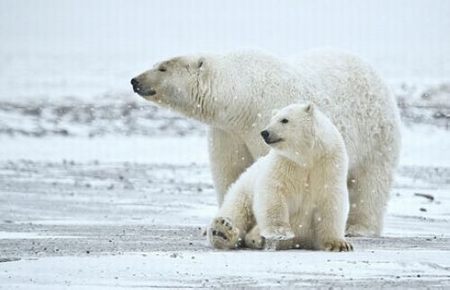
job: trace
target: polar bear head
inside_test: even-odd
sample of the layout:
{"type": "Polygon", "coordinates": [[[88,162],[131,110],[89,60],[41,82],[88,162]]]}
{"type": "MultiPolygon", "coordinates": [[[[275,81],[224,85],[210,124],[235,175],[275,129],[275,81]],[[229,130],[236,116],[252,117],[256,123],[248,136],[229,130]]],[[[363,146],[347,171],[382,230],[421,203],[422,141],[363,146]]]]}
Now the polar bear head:
{"type": "Polygon", "coordinates": [[[202,96],[202,90],[204,90],[202,86],[203,81],[202,77],[206,74],[206,57],[190,56],[185,56],[181,57],[177,57],[155,64],[153,68],[133,78],[131,82],[134,92],[146,99],[162,106],[167,107],[190,116],[204,114],[205,106],[202,96]]]}
{"type": "Polygon", "coordinates": [[[274,150],[291,159],[298,159],[297,156],[310,154],[311,151],[314,145],[316,115],[319,113],[312,102],[308,104],[292,104],[278,111],[274,111],[270,123],[261,133],[261,135],[266,143],[274,150]]]}

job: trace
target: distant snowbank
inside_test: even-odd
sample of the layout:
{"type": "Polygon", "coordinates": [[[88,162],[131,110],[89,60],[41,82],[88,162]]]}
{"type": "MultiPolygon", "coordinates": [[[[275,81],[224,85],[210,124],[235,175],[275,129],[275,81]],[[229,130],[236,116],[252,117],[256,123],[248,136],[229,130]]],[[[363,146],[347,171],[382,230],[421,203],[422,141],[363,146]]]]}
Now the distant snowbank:
{"type": "Polygon", "coordinates": [[[64,160],[70,161],[85,162],[98,160],[104,162],[123,162],[152,163],[156,164],[167,163],[178,165],[195,163],[200,164],[204,164],[208,163],[208,158],[207,141],[205,137],[187,137],[183,138],[167,137],[149,138],[141,137],[107,136],[100,138],[72,138],[62,137],[32,138],[28,137],[0,138],[0,160],[18,160],[22,159],[40,161],[58,162],[64,160]]]}
{"type": "MultiPolygon", "coordinates": [[[[78,137],[47,137],[43,138],[23,137],[9,137],[3,136],[0,140],[0,160],[15,160],[24,159],[40,161],[53,161],[72,160],[82,162],[98,160],[104,162],[122,162],[183,164],[195,163],[200,164],[208,164],[207,138],[203,136],[169,137],[156,137],[112,135],[107,135],[103,137],[92,138],[78,137]]],[[[446,167],[450,166],[450,155],[447,150],[450,146],[450,131],[426,125],[416,125],[402,128],[402,147],[400,163],[403,166],[441,166],[446,167]]]]}
{"type": "Polygon", "coordinates": [[[404,166],[441,166],[446,167],[450,166],[450,155],[449,151],[450,145],[450,130],[440,129],[431,126],[419,125],[415,125],[410,127],[403,127],[402,132],[402,149],[401,153],[400,164],[404,166]]]}

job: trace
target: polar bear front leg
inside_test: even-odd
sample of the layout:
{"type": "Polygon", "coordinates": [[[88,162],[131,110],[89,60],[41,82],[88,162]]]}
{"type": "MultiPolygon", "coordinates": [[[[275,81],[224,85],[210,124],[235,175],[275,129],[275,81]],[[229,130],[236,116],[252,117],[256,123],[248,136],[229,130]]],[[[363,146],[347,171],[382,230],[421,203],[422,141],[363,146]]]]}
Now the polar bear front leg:
{"type": "Polygon", "coordinates": [[[241,173],[245,171],[254,161],[254,160],[244,142],[237,136],[218,128],[210,127],[208,138],[210,163],[215,189],[217,193],[217,198],[219,206],[223,204],[224,197],[231,184],[237,180],[241,173]]]}
{"type": "Polygon", "coordinates": [[[341,218],[337,215],[333,215],[323,211],[317,213],[314,217],[314,221],[316,233],[316,241],[312,244],[315,244],[315,248],[319,250],[332,251],[353,251],[353,247],[351,243],[344,239],[344,230],[342,226],[341,227],[342,222],[338,220],[341,218]]]}
{"type": "Polygon", "coordinates": [[[353,245],[344,239],[345,231],[345,225],[348,208],[344,203],[349,203],[345,199],[347,194],[342,194],[338,192],[339,189],[334,189],[322,189],[322,192],[315,192],[312,194],[327,196],[329,198],[325,200],[321,200],[321,203],[316,205],[316,209],[313,218],[313,227],[315,230],[315,240],[313,243],[315,249],[329,251],[353,251],[353,245]]]}
{"type": "Polygon", "coordinates": [[[350,210],[346,233],[349,236],[380,236],[383,228],[384,217],[389,198],[390,190],[393,178],[394,167],[387,158],[383,158],[368,163],[365,167],[361,167],[351,171],[348,185],[350,196],[350,210]]]}
{"type": "Polygon", "coordinates": [[[273,192],[275,189],[269,190],[265,192],[260,192],[255,195],[254,211],[257,224],[259,227],[261,235],[264,239],[264,247],[267,249],[280,249],[285,248],[286,241],[293,239],[295,235],[291,228],[289,221],[289,210],[286,199],[281,193],[273,192]]]}

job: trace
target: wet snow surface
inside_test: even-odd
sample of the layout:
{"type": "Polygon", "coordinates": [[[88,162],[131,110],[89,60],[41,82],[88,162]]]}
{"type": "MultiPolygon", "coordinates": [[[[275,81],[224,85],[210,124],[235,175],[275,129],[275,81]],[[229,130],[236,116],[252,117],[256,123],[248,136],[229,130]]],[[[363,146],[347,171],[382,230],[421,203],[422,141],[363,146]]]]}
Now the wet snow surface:
{"type": "Polygon", "coordinates": [[[351,253],[331,253],[296,250],[277,252],[243,250],[233,251],[218,251],[210,248],[202,232],[216,211],[216,200],[209,169],[204,126],[138,100],[131,103],[128,98],[79,105],[55,104],[26,105],[18,103],[4,103],[0,106],[3,116],[0,125],[0,287],[7,289],[53,288],[106,289],[117,288],[243,286],[353,286],[357,287],[392,286],[412,287],[429,286],[450,287],[450,168],[448,118],[442,116],[448,113],[448,106],[422,105],[434,99],[428,94],[425,102],[399,102],[402,107],[404,145],[401,162],[389,207],[384,235],[380,238],[351,238],[356,250],[351,253]]]}

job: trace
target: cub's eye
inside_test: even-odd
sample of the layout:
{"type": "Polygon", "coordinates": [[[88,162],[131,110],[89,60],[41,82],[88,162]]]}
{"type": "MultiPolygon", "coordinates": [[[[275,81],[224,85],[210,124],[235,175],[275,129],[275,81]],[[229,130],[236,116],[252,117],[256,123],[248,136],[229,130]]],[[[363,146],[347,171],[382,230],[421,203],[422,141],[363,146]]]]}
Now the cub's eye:
{"type": "Polygon", "coordinates": [[[157,69],[161,72],[165,72],[168,70],[164,67],[160,67],[157,69]]]}
{"type": "Polygon", "coordinates": [[[288,123],[290,121],[287,119],[282,119],[280,122],[284,124],[288,123]]]}

